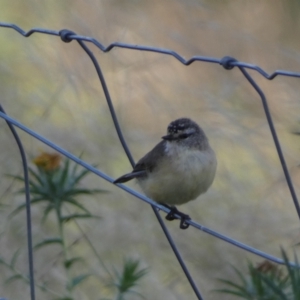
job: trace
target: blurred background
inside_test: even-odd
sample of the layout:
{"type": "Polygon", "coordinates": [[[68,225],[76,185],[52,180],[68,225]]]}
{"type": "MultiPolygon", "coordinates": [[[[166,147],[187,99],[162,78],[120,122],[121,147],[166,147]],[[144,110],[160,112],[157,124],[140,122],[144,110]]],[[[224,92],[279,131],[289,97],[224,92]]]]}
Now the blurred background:
{"type": "MultiPolygon", "coordinates": [[[[299,221],[284,178],[259,97],[237,68],[227,72],[220,65],[198,62],[186,67],[170,56],[115,48],[106,54],[90,45],[102,68],[125,138],[136,161],[154,146],[165,132],[169,122],[180,117],[190,117],[203,127],[218,157],[218,169],[214,183],[206,194],[180,208],[197,222],[275,256],[280,256],[280,245],[290,253],[300,241],[299,221]]],[[[15,24],[26,30],[36,27],[54,30],[69,29],[81,35],[94,37],[104,45],[120,42],[172,49],[187,58],[200,55],[220,58],[228,54],[239,60],[258,65],[269,73],[279,69],[300,72],[300,44],[298,34],[300,26],[300,2],[296,0],[252,1],[216,1],[200,0],[146,1],[142,0],[66,1],[3,0],[1,4],[0,21],[15,24]]],[[[0,86],[1,102],[8,114],[33,130],[75,155],[83,154],[83,159],[114,178],[131,170],[131,166],[117,138],[102,89],[91,61],[75,41],[65,44],[56,36],[37,34],[25,38],[11,29],[0,28],[0,86]]],[[[110,193],[82,199],[83,204],[102,218],[98,220],[79,221],[103,260],[110,266],[119,265],[126,256],[140,259],[150,271],[137,290],[148,299],[196,299],[150,207],[94,175],[89,175],[84,182],[85,187],[106,189],[110,193]]],[[[179,222],[174,221],[167,224],[193,276],[205,299],[221,299],[213,290],[221,287],[216,278],[233,279],[235,275],[230,265],[246,269],[247,259],[257,263],[263,260],[192,228],[185,231],[178,230],[179,222]]],[[[21,247],[23,256],[17,267],[27,273],[25,212],[12,219],[7,217],[16,206],[24,201],[24,197],[15,193],[22,185],[4,175],[23,173],[18,149],[3,119],[0,123],[1,167],[0,196],[1,256],[9,260],[13,252],[21,247]]],[[[299,189],[300,136],[292,133],[300,131],[299,78],[278,77],[269,82],[254,71],[249,72],[265,92],[286,160],[297,194],[299,189]]],[[[55,260],[58,253],[41,249],[35,253],[36,280],[47,280],[53,288],[59,290],[64,280],[64,275],[55,260]]],[[[4,285],[7,274],[0,269],[0,296],[12,299],[29,299],[28,287],[20,282],[4,285]]],[[[96,299],[110,297],[110,291],[91,278],[83,283],[78,290],[78,299],[96,299]]],[[[87,267],[100,274],[105,273],[86,247],[80,243],[81,234],[70,225],[68,238],[70,243],[75,240],[79,241],[73,251],[86,258],[87,267]]],[[[32,211],[34,241],[53,234],[55,218],[40,226],[41,210],[37,205],[32,211]]],[[[26,134],[18,130],[30,159],[45,151],[53,151],[26,134]]],[[[46,294],[38,291],[38,299],[49,299],[46,294]]],[[[137,185],[130,181],[129,186],[138,189],[137,185]]]]}

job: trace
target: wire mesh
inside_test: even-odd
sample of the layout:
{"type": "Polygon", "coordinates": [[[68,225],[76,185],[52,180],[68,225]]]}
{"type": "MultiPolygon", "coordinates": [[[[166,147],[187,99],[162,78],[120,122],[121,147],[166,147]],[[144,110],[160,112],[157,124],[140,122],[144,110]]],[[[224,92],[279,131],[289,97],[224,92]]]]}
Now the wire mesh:
{"type": "MultiPolygon", "coordinates": [[[[128,49],[138,51],[147,51],[172,56],[184,65],[187,66],[195,62],[202,62],[218,64],[227,70],[237,67],[248,81],[260,97],[273,140],[292,199],[299,218],[300,218],[300,208],[296,193],[290,176],[276,131],[273,123],[272,118],[265,95],[254,79],[250,75],[247,70],[253,70],[269,80],[271,80],[279,76],[300,77],[300,73],[292,72],[284,70],[277,70],[270,74],[266,72],[258,66],[240,61],[228,56],[221,58],[217,58],[201,56],[194,56],[187,60],[177,53],[171,50],[153,47],[120,43],[112,43],[105,47],[100,42],[93,38],[79,35],[69,30],[65,29],[58,31],[38,28],[34,28],[26,32],[14,24],[0,22],[0,27],[4,27],[13,29],[25,37],[29,37],[35,33],[52,35],[60,37],[62,41],[68,43],[74,40],[78,43],[90,58],[95,68],[104,93],[117,134],[124,150],[133,167],[135,163],[121,130],[104,76],[97,60],[86,43],[92,43],[105,53],[110,51],[115,47],[128,49]]],[[[28,168],[24,149],[20,140],[14,128],[17,127],[88,170],[107,181],[113,184],[114,179],[52,142],[45,138],[6,114],[2,106],[0,106],[0,117],[6,121],[18,145],[22,159],[24,172],[26,196],[28,247],[28,258],[31,300],[35,300],[34,281],[34,264],[32,242],[29,187],[28,178],[28,168]]],[[[158,211],[169,213],[170,209],[153,201],[145,196],[122,184],[117,184],[118,187],[137,198],[151,205],[155,215],[177,259],[197,298],[204,299],[200,292],[183,259],[172,237],[158,211]]],[[[279,264],[284,264],[283,260],[238,241],[202,225],[192,220],[184,221],[189,225],[237,247],[254,254],[279,264]]],[[[179,219],[179,215],[174,216],[179,219]]]]}

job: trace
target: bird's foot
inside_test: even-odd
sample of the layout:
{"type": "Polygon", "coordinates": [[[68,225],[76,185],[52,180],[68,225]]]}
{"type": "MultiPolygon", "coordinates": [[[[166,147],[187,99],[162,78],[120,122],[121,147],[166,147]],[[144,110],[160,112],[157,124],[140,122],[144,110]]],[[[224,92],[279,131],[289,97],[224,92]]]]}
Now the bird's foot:
{"type": "Polygon", "coordinates": [[[164,206],[165,206],[170,209],[170,212],[166,215],[165,219],[171,221],[177,219],[175,216],[175,214],[179,216],[180,216],[180,228],[182,229],[186,229],[190,226],[188,225],[190,224],[186,223],[186,220],[190,220],[192,219],[188,215],[181,212],[174,206],[169,206],[164,204],[164,206]]]}

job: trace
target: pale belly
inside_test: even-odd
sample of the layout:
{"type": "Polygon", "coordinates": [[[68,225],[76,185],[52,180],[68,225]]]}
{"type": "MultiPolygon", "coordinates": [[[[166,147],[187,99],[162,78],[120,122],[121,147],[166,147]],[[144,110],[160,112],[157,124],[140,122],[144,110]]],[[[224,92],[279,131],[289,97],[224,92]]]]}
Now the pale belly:
{"type": "Polygon", "coordinates": [[[185,203],[198,197],[200,194],[205,193],[212,183],[215,175],[217,165],[214,152],[210,149],[208,152],[190,151],[186,151],[182,153],[178,153],[175,160],[166,159],[164,165],[161,165],[158,171],[152,173],[147,178],[137,181],[146,195],[150,198],[157,202],[173,205],[177,205],[185,203]]]}

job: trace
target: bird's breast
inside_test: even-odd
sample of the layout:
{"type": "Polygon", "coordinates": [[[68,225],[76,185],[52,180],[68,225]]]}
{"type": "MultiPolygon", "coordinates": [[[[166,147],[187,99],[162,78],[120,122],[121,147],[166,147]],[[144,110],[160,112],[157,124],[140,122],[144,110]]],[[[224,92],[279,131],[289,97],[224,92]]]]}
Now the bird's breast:
{"type": "Polygon", "coordinates": [[[175,146],[167,144],[165,148],[165,155],[158,163],[156,168],[143,180],[138,181],[141,187],[147,196],[158,202],[174,205],[182,204],[194,199],[201,194],[207,191],[211,184],[214,178],[216,170],[216,160],[214,152],[210,147],[206,151],[201,151],[197,149],[188,149],[184,147],[175,146]]]}

